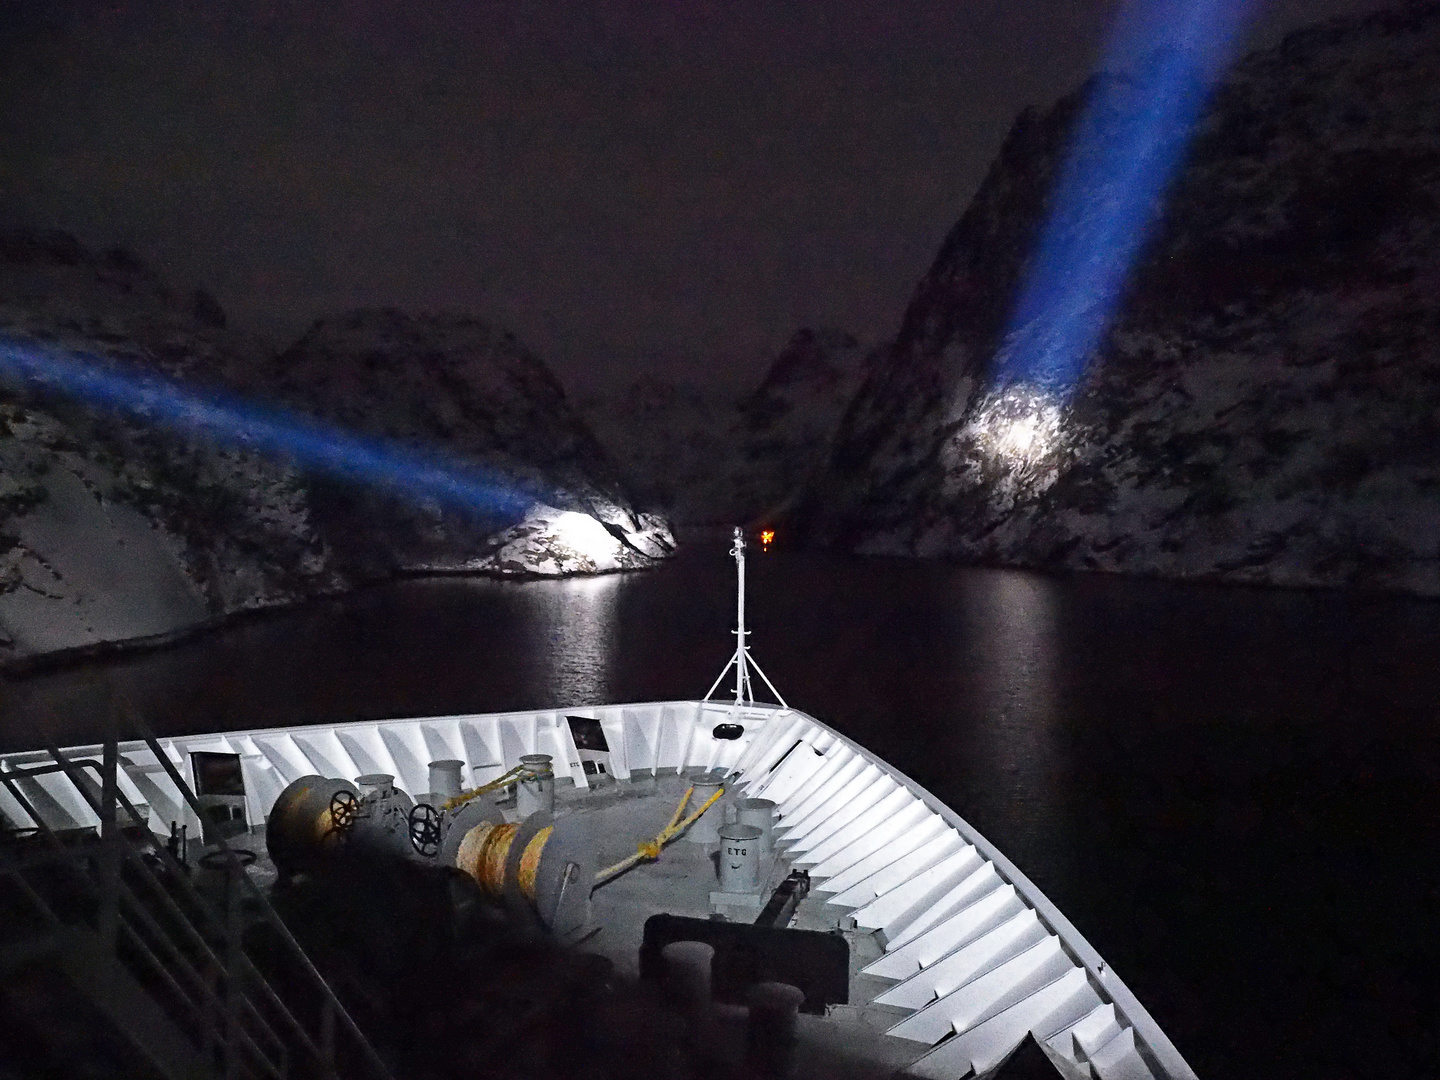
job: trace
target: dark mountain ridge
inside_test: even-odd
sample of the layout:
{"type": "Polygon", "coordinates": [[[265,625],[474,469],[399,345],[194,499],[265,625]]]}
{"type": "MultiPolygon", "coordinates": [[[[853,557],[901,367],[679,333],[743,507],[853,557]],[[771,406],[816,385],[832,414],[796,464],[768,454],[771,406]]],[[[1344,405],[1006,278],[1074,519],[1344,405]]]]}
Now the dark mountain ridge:
{"type": "MultiPolygon", "coordinates": [[[[1239,62],[1211,99],[1112,322],[1069,401],[1022,386],[1005,395],[991,381],[1011,310],[1093,81],[1043,114],[1029,111],[1017,121],[983,184],[918,286],[895,340],[869,372],[839,425],[832,453],[795,519],[812,541],[866,552],[948,556],[988,563],[1295,585],[1355,585],[1440,594],[1440,457],[1440,231],[1440,7],[1430,4],[1308,28],[1239,62]]],[[[1081,213],[1093,213],[1114,191],[1095,190],[1081,213]]],[[[1125,118],[1099,116],[1096,136],[1125,118]]]]}
{"type": "Polygon", "coordinates": [[[791,337],[756,388],[738,399],[646,376],[617,392],[587,394],[580,407],[640,504],[649,506],[683,524],[731,524],[764,522],[784,512],[823,463],[839,417],[858,385],[869,350],[853,336],[843,330],[802,328],[791,337]]]}
{"type": "Polygon", "coordinates": [[[127,641],[162,639],[236,612],[280,605],[404,573],[448,571],[549,575],[641,567],[669,553],[674,544],[663,519],[635,515],[606,458],[543,364],[510,336],[468,317],[366,312],[322,320],[278,358],[266,344],[226,328],[223,309],[206,293],[176,291],[125,251],[93,253],[63,232],[0,236],[0,344],[83,355],[97,368],[142,386],[184,385],[203,397],[220,390],[501,477],[506,497],[477,513],[325,478],[300,463],[75,398],[36,378],[0,388],[0,664],[127,641]]]}

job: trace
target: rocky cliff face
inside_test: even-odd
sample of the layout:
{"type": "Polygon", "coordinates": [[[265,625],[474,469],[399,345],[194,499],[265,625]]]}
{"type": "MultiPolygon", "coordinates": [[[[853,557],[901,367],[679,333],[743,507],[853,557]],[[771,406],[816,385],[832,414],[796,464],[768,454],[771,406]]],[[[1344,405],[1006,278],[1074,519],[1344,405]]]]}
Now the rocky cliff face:
{"type": "MultiPolygon", "coordinates": [[[[980,190],[917,289],[894,344],[872,369],[841,424],[831,459],[798,516],[813,539],[866,551],[951,556],[996,563],[1299,585],[1354,584],[1440,594],[1440,154],[1440,9],[1432,6],[1310,28],[1240,63],[1212,99],[1115,318],[1069,400],[1026,386],[996,387],[991,380],[1008,317],[1087,88],[1043,115],[1021,116],[980,190]]],[[[1091,210],[1113,193],[1096,190],[1091,210]]]]}
{"type": "Polygon", "coordinates": [[[867,350],[857,339],[841,330],[799,330],[772,364],[758,388],[738,401],[694,388],[645,377],[616,394],[590,394],[581,401],[581,409],[639,501],[684,524],[726,524],[767,520],[785,511],[824,461],[840,415],[859,384],[867,350]]]}
{"type": "Polygon", "coordinates": [[[462,469],[476,469],[496,478],[493,500],[468,506],[443,505],[354,485],[314,479],[310,485],[314,512],[343,565],[355,573],[480,570],[502,573],[557,573],[638,568],[670,553],[674,543],[662,518],[635,513],[608,458],[545,365],[510,334],[463,314],[418,316],[391,310],[369,310],[321,320],[265,369],[257,392],[266,390],[285,406],[354,432],[428,452],[440,447],[462,469]],[[589,516],[605,527],[589,546],[556,546],[549,523],[564,513],[589,516]]]}
{"type": "Polygon", "coordinates": [[[737,428],[739,452],[737,495],[742,507],[754,507],[750,516],[783,514],[823,464],[839,420],[860,382],[868,352],[856,338],[841,330],[799,330],[777,357],[759,387],[737,405],[737,428]]]}
{"type": "Polygon", "coordinates": [[[78,349],[103,368],[140,382],[178,379],[195,388],[242,388],[373,434],[436,447],[461,462],[488,464],[514,478],[506,511],[457,520],[453,512],[412,508],[403,498],[378,499],[280,462],[130,415],[108,413],[32,382],[0,384],[0,665],[58,651],[169,635],[238,611],[284,604],[392,572],[465,569],[505,574],[559,574],[635,567],[668,553],[671,541],[664,521],[634,516],[595,445],[540,362],[512,342],[467,320],[411,320],[389,312],[321,322],[279,362],[260,344],[224,328],[224,312],[206,293],[177,293],[124,252],[92,253],[64,234],[0,237],[0,344],[78,349]]]}
{"type": "MultiPolygon", "coordinates": [[[[0,661],[121,640],[164,636],[228,613],[287,602],[341,585],[322,539],[315,529],[300,476],[282,464],[192,441],[133,418],[108,415],[32,386],[6,384],[0,403],[0,661]]],[[[82,350],[104,365],[138,379],[174,378],[213,383],[259,356],[257,344],[225,331],[223,311],[204,293],[176,293],[124,252],[91,253],[65,234],[7,236],[0,243],[0,334],[9,341],[82,350]]]]}

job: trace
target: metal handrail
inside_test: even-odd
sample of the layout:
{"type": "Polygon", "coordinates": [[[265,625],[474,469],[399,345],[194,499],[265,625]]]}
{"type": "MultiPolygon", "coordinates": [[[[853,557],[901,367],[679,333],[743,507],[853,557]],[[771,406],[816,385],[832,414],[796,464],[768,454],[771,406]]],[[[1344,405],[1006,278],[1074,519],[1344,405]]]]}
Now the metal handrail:
{"type": "MultiPolygon", "coordinates": [[[[328,1074],[334,1071],[333,1013],[338,1002],[325,1001],[322,1006],[321,1035],[317,1043],[242,950],[236,950],[238,963],[224,964],[196,930],[190,916],[183,911],[130,844],[122,841],[119,848],[125,861],[135,866],[179,925],[183,934],[212,967],[233,980],[243,971],[263,997],[279,1014],[307,1052],[313,1055],[328,1074]]],[[[78,876],[92,896],[104,903],[104,891],[71,849],[65,846],[16,781],[30,777],[63,772],[91,810],[104,819],[102,809],[96,802],[92,783],[79,772],[87,768],[99,773],[103,783],[105,764],[93,759],[70,760],[53,744],[47,748],[53,763],[28,766],[0,768],[0,781],[35,824],[59,858],[78,876]]],[[[184,962],[180,968],[200,989],[200,999],[212,1008],[210,1013],[190,994],[181,989],[128,919],[119,919],[116,924],[151,967],[170,983],[182,1002],[199,1011],[210,1028],[209,1015],[218,1016],[225,1006],[222,999],[200,974],[184,962]]],[[[236,1030],[239,1044],[252,1055],[268,1076],[283,1076],[286,1043],[256,1008],[249,993],[241,993],[238,1002],[247,1023],[254,1024],[280,1054],[280,1066],[241,1027],[236,1030]]],[[[157,845],[155,850],[204,917],[214,925],[223,925],[219,916],[199,894],[168,853],[157,845]]],[[[172,951],[176,948],[129,887],[117,882],[117,897],[149,924],[148,929],[172,951]]],[[[146,819],[117,786],[114,792],[116,804],[137,824],[146,819]]],[[[389,1077],[389,1072],[360,1035],[363,1050],[368,1050],[383,1077],[389,1077]]],[[[19,874],[4,873],[19,880],[28,893],[33,891],[19,874]]],[[[198,808],[182,783],[178,785],[198,813],[198,808]]],[[[307,961],[291,936],[289,943],[307,961]]],[[[42,913],[48,910],[37,895],[42,913]]],[[[318,972],[307,963],[309,970],[318,978],[318,972]]],[[[269,908],[261,894],[261,905],[269,908]]]]}
{"type": "MultiPolygon", "coordinates": [[[[261,909],[266,919],[284,940],[294,957],[300,961],[325,998],[324,1007],[334,1012],[358,1044],[370,1064],[384,1080],[393,1080],[392,1074],[359,1027],[264,894],[246,873],[237,875],[261,909]]],[[[203,813],[193,792],[152,733],[139,717],[130,717],[143,740],[153,753],[193,812],[203,821],[203,813]]],[[[217,835],[218,848],[229,856],[228,862],[238,864],[238,858],[223,838],[217,835]]],[[[328,1061],[322,1051],[320,1059],[327,1071],[334,1071],[333,1052],[328,1061]]]]}
{"type": "MultiPolygon", "coordinates": [[[[121,844],[121,851],[133,863],[169,913],[177,919],[191,941],[217,970],[226,971],[227,965],[218,957],[187,915],[169,894],[150,868],[128,844],[121,844]]],[[[187,897],[213,925],[222,925],[220,917],[194,887],[168,852],[156,847],[157,851],[171,873],[172,880],[177,881],[187,893],[187,897]]],[[[91,759],[68,760],[52,743],[49,751],[88,804],[99,815],[101,810],[95,803],[93,795],[72,773],[72,769],[91,768],[101,771],[104,765],[91,759]]],[[[249,961],[242,953],[246,974],[256,979],[277,1006],[288,1015],[288,1010],[249,961]]],[[[251,1004],[249,1011],[266,1036],[283,1049],[284,1041],[251,1004]]],[[[117,802],[137,823],[143,821],[139,811],[117,787],[115,794],[117,802]]],[[[141,909],[132,890],[122,885],[122,893],[141,909]]],[[[287,1015],[300,1037],[307,1038],[302,1025],[287,1015]]]]}
{"type": "MultiPolygon", "coordinates": [[[[324,1063],[324,1053],[245,953],[241,950],[237,957],[244,974],[252,979],[267,1001],[277,1010],[306,1049],[324,1063]]],[[[234,975],[196,930],[188,917],[168,893],[142,858],[135,862],[143,876],[170,911],[180,922],[215,968],[233,979],[234,975]]],[[[200,894],[167,851],[157,846],[155,850],[190,900],[213,925],[224,925],[221,917],[200,894]]],[[[103,765],[93,759],[70,760],[52,743],[48,750],[95,812],[99,814],[91,793],[69,773],[72,768],[102,769],[103,765]]],[[[248,1016],[261,1026],[263,1032],[284,1055],[284,1041],[246,995],[242,995],[242,1004],[248,1016]]],[[[116,800],[134,820],[142,820],[139,812],[117,786],[116,800]]],[[[206,988],[219,1009],[225,1006],[215,993],[206,988]]],[[[252,1047],[255,1053],[260,1054],[258,1047],[252,1047]]]]}
{"type": "MultiPolygon", "coordinates": [[[[91,793],[70,774],[70,769],[85,766],[100,769],[101,764],[92,760],[70,762],[57,752],[58,764],[54,767],[47,766],[0,769],[0,780],[29,816],[38,823],[38,829],[55,849],[56,855],[101,903],[105,902],[103,888],[92,879],[90,872],[72,850],[62,843],[15,781],[26,776],[64,771],[92,809],[99,813],[91,793]]],[[[206,981],[189,963],[172,940],[130,888],[122,882],[117,882],[116,899],[126,901],[156,939],[163,942],[178,965],[199,987],[217,1013],[224,1003],[206,981]]],[[[116,929],[123,931],[149,967],[165,981],[184,1003],[196,1010],[204,1030],[215,1028],[202,1004],[184,990],[128,919],[117,911],[116,929]]],[[[234,973],[227,971],[185,913],[164,890],[149,868],[128,843],[120,840],[117,848],[125,859],[140,869],[172,914],[217,970],[233,979],[234,973]]],[[[238,1042],[263,1064],[268,1075],[282,1078],[283,1072],[243,1028],[237,1028],[238,1042]]],[[[274,1044],[283,1060],[285,1056],[285,1043],[247,997],[243,1000],[249,1017],[274,1044]]],[[[17,880],[43,914],[55,923],[60,921],[21,875],[22,866],[0,868],[0,872],[17,880]]],[[[117,801],[137,821],[138,813],[122,792],[116,791],[117,801]]],[[[193,896],[204,907],[203,897],[193,896]]],[[[249,964],[249,973],[260,976],[249,964]]],[[[206,910],[206,914],[214,920],[214,913],[206,910]]]]}
{"type": "Polygon", "coordinates": [[[63,925],[62,921],[40,895],[23,876],[23,871],[28,868],[29,863],[13,859],[0,848],[0,875],[13,878],[20,890],[31,904],[40,914],[42,919],[51,926],[63,925]]]}

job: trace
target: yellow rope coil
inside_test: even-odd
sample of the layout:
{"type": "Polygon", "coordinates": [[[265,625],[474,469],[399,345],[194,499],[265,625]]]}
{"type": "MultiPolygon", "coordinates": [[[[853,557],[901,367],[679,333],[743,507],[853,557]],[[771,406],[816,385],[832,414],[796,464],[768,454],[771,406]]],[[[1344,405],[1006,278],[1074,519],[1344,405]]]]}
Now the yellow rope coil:
{"type": "Polygon", "coordinates": [[[486,890],[493,896],[503,895],[506,864],[510,847],[519,829],[518,824],[507,824],[496,827],[490,834],[482,850],[480,858],[480,868],[486,890]]]}
{"type": "Polygon", "coordinates": [[[462,840],[456,859],[456,866],[473,878],[487,894],[498,898],[503,894],[505,860],[519,826],[512,824],[483,823],[469,830],[462,840]]]}
{"type": "MultiPolygon", "coordinates": [[[[467,831],[457,851],[456,867],[476,881],[488,895],[498,898],[504,895],[506,863],[520,826],[513,824],[482,823],[467,831]]],[[[657,860],[664,847],[681,834],[723,796],[725,789],[719,788],[693,813],[682,818],[695,789],[691,786],[685,792],[667,824],[654,839],[639,842],[636,853],[598,873],[594,882],[598,885],[624,872],[640,862],[657,860]]],[[[518,884],[523,895],[533,901],[535,896],[535,880],[545,845],[555,829],[550,826],[540,830],[530,839],[521,855],[518,871],[518,884]]],[[[458,798],[467,799],[483,792],[478,789],[458,798]]],[[[500,786],[505,778],[500,778],[490,786],[500,786]]]]}
{"type": "Polygon", "coordinates": [[[554,826],[548,826],[539,830],[531,839],[522,853],[518,870],[518,884],[523,895],[533,902],[535,898],[535,879],[544,847],[554,830],[554,826]]]}
{"type": "MultiPolygon", "coordinates": [[[[456,858],[456,867],[475,880],[488,895],[498,898],[504,895],[506,867],[511,849],[520,826],[515,824],[500,824],[484,823],[469,830],[462,839],[456,858]]],[[[529,841],[521,855],[518,871],[518,884],[524,896],[533,901],[535,897],[535,880],[544,847],[554,830],[553,825],[539,830],[529,841]]]]}

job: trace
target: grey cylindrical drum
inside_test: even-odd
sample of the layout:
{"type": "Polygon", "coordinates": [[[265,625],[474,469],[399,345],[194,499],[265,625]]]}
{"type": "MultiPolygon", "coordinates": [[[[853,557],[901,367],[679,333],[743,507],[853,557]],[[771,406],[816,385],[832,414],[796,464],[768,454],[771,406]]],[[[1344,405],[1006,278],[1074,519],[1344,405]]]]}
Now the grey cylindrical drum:
{"type": "MultiPolygon", "coordinates": [[[[684,837],[687,841],[705,844],[717,843],[719,839],[718,827],[723,823],[723,813],[718,802],[705,811],[702,816],[689,826],[684,837]]],[[[687,808],[687,816],[705,804],[718,790],[723,789],[723,781],[720,777],[708,775],[692,780],[693,794],[687,808]]]]}
{"type": "Polygon", "coordinates": [[[386,798],[393,789],[394,778],[392,774],[375,773],[358,776],[355,782],[360,789],[363,796],[373,796],[377,798],[386,798]]]}
{"type": "Polygon", "coordinates": [[[523,819],[540,810],[551,812],[554,807],[554,781],[552,756],[544,754],[527,754],[520,757],[522,770],[517,779],[517,811],[523,819]]]}
{"type": "Polygon", "coordinates": [[[342,799],[352,814],[357,808],[356,787],[347,780],[308,775],[291,782],[276,800],[267,821],[267,848],[276,866],[286,872],[308,868],[331,851],[340,840],[338,824],[332,815],[332,808],[342,799]]]}
{"type": "Polygon", "coordinates": [[[711,997],[713,947],[705,943],[693,941],[677,941],[666,945],[661,951],[668,990],[686,1006],[702,1009],[708,1007],[711,997]]]}
{"type": "Polygon", "coordinates": [[[429,762],[429,789],[433,800],[437,805],[462,793],[462,772],[465,762],[454,759],[443,759],[429,762]]]}
{"type": "Polygon", "coordinates": [[[756,891],[759,885],[759,857],[758,842],[762,831],[754,826],[736,823],[722,826],[719,830],[719,879],[722,892],[749,893],[756,891]]]}
{"type": "Polygon", "coordinates": [[[776,805],[772,800],[760,798],[749,798],[740,800],[736,804],[736,823],[753,826],[759,829],[761,834],[758,843],[759,854],[763,857],[769,855],[773,849],[773,833],[774,813],[776,805]]]}

